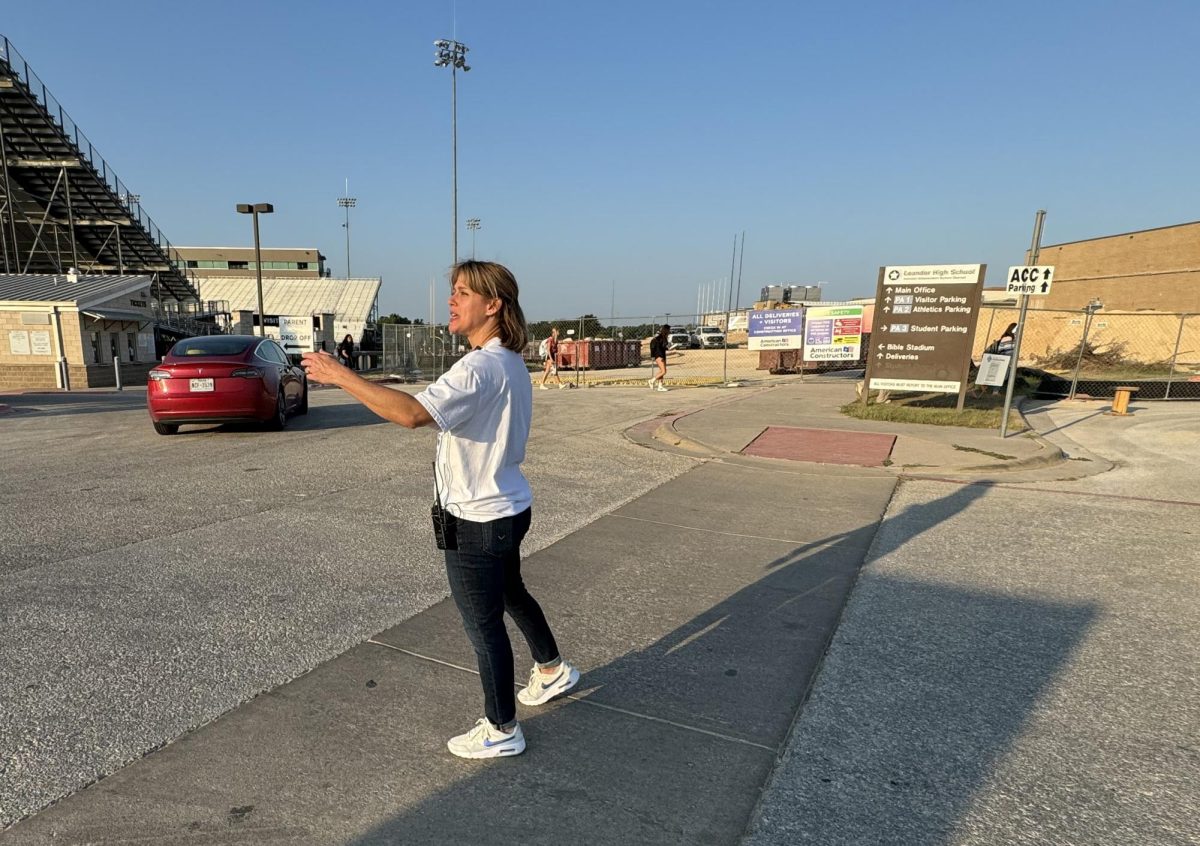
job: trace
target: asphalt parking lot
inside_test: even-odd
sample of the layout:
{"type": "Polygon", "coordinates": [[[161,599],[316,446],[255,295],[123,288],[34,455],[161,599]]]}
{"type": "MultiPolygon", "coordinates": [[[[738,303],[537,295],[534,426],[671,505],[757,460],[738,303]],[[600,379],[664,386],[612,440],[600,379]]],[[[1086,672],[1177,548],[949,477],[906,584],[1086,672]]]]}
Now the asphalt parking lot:
{"type": "MultiPolygon", "coordinates": [[[[277,434],[247,426],[187,427],[174,437],[159,436],[151,429],[141,390],[120,393],[30,394],[5,397],[10,409],[0,420],[0,620],[5,633],[0,650],[0,826],[20,818],[362,641],[434,604],[448,594],[441,562],[427,528],[434,433],[387,425],[334,389],[313,391],[311,412],[277,434]]],[[[535,492],[535,519],[525,547],[530,554],[694,466],[692,460],[634,446],[619,434],[624,427],[653,414],[700,405],[711,399],[706,389],[657,395],[631,389],[557,391],[538,395],[526,472],[535,492]]]]}

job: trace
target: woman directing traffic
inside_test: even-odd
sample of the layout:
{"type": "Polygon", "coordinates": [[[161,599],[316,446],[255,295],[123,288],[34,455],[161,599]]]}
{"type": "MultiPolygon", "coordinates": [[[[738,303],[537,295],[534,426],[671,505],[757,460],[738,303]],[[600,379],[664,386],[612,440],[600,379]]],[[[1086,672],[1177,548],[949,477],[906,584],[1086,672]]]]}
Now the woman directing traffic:
{"type": "Polygon", "coordinates": [[[415,396],[366,381],[324,352],[304,354],[302,363],[312,381],[339,386],[381,417],[409,428],[434,425],[439,431],[434,471],[435,501],[432,514],[437,545],[443,550],[450,589],[477,657],[486,715],[470,730],[447,741],[449,751],[462,758],[486,758],[521,754],[527,745],[516,717],[515,698],[527,706],[538,706],[574,687],[580,673],[563,659],[542,610],[526,588],[520,574],[520,545],[531,524],[532,493],[520,467],[524,459],[532,412],[532,384],[522,355],[528,336],[516,280],[508,269],[497,263],[469,260],[452,267],[449,332],[467,337],[472,349],[438,380],[415,396]],[[535,661],[527,685],[514,695],[513,654],[503,618],[506,611],[520,628],[535,661]]]}

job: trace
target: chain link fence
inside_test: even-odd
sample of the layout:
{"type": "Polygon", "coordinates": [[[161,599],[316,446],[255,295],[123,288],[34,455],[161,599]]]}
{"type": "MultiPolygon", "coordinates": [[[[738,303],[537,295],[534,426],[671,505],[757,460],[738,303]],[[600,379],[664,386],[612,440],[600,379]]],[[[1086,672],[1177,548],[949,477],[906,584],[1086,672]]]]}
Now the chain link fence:
{"type": "Polygon", "coordinates": [[[423,382],[436,380],[469,350],[467,338],[451,334],[446,326],[422,324],[380,324],[382,351],[379,369],[389,376],[408,382],[423,382]]]}
{"type": "MultiPolygon", "coordinates": [[[[748,350],[744,314],[733,316],[731,331],[725,332],[725,313],[706,315],[664,314],[599,318],[593,315],[530,322],[525,357],[534,385],[553,389],[600,384],[644,385],[654,372],[649,343],[661,325],[669,325],[666,385],[706,385],[794,376],[799,380],[838,381],[862,378],[871,333],[865,332],[858,361],[830,362],[804,361],[800,350],[748,350]],[[557,345],[551,356],[549,340],[556,332],[557,345]]],[[[1019,364],[1038,395],[1112,397],[1114,388],[1127,385],[1138,387],[1137,399],[1200,399],[1200,315],[1144,312],[1066,311],[1031,308],[1027,313],[1019,364]]],[[[415,383],[435,380],[470,349],[466,337],[451,335],[445,325],[383,324],[380,328],[383,373],[415,383]]],[[[981,309],[972,354],[973,362],[1019,318],[1017,308],[985,306],[981,309]]],[[[839,303],[813,303],[823,307],[839,303]]]]}
{"type": "MultiPolygon", "coordinates": [[[[795,376],[800,380],[842,380],[861,377],[871,336],[864,333],[861,357],[855,362],[805,362],[799,350],[748,350],[744,314],[731,320],[734,328],[725,332],[725,313],[698,316],[665,314],[598,318],[592,315],[529,322],[529,341],[524,354],[534,385],[554,389],[603,384],[644,385],[655,371],[649,343],[662,325],[669,325],[666,385],[707,385],[760,380],[780,376],[795,376]]],[[[387,375],[411,382],[433,381],[448,369],[470,348],[465,337],[451,335],[446,326],[421,324],[384,324],[379,327],[382,350],[379,368],[387,375]]]]}
{"type": "Polygon", "coordinates": [[[799,350],[763,351],[749,349],[744,312],[730,316],[731,328],[727,332],[725,312],[704,315],[663,313],[652,315],[610,317],[603,320],[592,315],[577,318],[530,322],[531,345],[526,356],[539,386],[614,384],[642,385],[648,382],[656,371],[650,353],[650,342],[664,324],[669,327],[665,385],[707,385],[761,380],[773,376],[795,375],[799,379],[841,379],[862,377],[870,333],[864,335],[861,357],[855,362],[804,362],[799,350]],[[552,337],[557,329],[557,353],[548,364],[544,339],[552,337]]]}
{"type": "MultiPolygon", "coordinates": [[[[1101,309],[1072,310],[1028,309],[1022,336],[1019,365],[1037,382],[1036,392],[1041,396],[1068,397],[1112,397],[1116,386],[1137,387],[1137,399],[1200,399],[1200,315],[1152,312],[1105,312],[1101,309]]],[[[981,312],[972,358],[977,362],[985,348],[1020,317],[1017,309],[984,307],[981,312]]]]}

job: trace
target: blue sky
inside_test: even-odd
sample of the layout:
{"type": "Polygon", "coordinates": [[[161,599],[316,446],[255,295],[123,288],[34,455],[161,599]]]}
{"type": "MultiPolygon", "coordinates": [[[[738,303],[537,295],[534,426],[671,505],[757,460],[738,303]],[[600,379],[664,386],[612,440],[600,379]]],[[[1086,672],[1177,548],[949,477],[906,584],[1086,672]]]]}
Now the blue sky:
{"type": "Polygon", "coordinates": [[[445,319],[444,274],[451,260],[450,72],[433,66],[433,40],[454,37],[470,46],[471,73],[458,76],[460,253],[470,255],[469,217],[481,218],[476,255],[508,263],[522,284],[522,301],[530,319],[593,313],[628,316],[691,312],[700,286],[728,276],[733,234],[746,230],[742,303],[766,284],[826,282],[826,299],[872,294],[879,265],[986,262],[993,286],[1028,247],[1036,208],[1048,209],[1043,243],[1055,243],[1200,219],[1194,37],[1200,17],[1195,3],[729,2],[483,2],[136,2],[8,4],[0,27],[174,243],[192,245],[247,244],[251,227],[233,211],[237,202],[273,202],[277,212],[262,222],[264,245],[320,247],[339,276],[345,270],[343,216],[335,201],[350,178],[353,275],[382,275],[381,310],[427,318],[430,279],[437,278],[438,317],[445,319]]]}

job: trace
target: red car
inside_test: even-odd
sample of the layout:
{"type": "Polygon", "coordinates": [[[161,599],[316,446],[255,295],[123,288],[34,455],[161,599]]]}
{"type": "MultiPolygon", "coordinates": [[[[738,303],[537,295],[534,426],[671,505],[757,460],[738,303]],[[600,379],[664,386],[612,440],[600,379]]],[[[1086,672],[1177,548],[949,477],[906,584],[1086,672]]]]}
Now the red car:
{"type": "Polygon", "coordinates": [[[243,420],[260,421],[277,431],[285,428],[289,414],[305,414],[308,410],[308,391],[305,371],[293,363],[275,340],[248,335],[213,335],[187,338],[176,343],[158,366],[148,373],[147,402],[150,416],[157,433],[164,435],[175,434],[183,423],[220,423],[243,420]]]}

